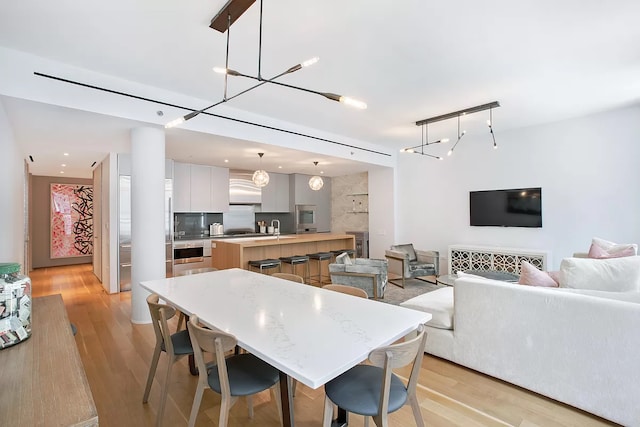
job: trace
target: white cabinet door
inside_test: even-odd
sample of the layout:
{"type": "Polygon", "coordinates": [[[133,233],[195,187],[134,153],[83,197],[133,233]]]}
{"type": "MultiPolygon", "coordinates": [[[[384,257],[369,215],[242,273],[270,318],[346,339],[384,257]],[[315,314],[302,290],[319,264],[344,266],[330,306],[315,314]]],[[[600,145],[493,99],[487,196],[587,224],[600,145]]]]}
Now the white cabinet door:
{"type": "Polygon", "coordinates": [[[229,168],[211,167],[211,212],[217,213],[220,212],[229,212],[229,168]]]}
{"type": "Polygon", "coordinates": [[[211,207],[211,167],[209,166],[191,164],[191,212],[212,212],[211,207]]]}
{"type": "Polygon", "coordinates": [[[174,162],[173,196],[173,212],[191,212],[191,184],[190,165],[182,163],[174,162]]]}
{"type": "Polygon", "coordinates": [[[286,213],[290,212],[289,207],[289,175],[274,173],[270,173],[270,181],[268,185],[262,188],[262,212],[277,213],[286,213]]]}

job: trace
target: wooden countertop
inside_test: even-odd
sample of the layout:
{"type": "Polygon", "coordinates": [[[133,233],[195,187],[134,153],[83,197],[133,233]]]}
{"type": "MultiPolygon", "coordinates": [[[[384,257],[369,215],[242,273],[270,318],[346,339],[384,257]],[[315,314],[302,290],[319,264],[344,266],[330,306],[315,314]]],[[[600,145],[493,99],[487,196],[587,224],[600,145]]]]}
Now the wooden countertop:
{"type": "Polygon", "coordinates": [[[35,298],[32,301],[32,336],[25,341],[0,351],[0,425],[9,426],[98,426],[98,416],[96,408],[61,296],[61,294],[35,298]]]}
{"type": "Polygon", "coordinates": [[[304,243],[328,241],[346,239],[355,239],[354,235],[345,234],[323,233],[312,233],[308,234],[284,235],[279,237],[279,239],[274,236],[270,236],[254,238],[236,238],[212,239],[212,245],[214,248],[217,243],[223,243],[234,244],[242,248],[267,246],[286,245],[304,243]]]}

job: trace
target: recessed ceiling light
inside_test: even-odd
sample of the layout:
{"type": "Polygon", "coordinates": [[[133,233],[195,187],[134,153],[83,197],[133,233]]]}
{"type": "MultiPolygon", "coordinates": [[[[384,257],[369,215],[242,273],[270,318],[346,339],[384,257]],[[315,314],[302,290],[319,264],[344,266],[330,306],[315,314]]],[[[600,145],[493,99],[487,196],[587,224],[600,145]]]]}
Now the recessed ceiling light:
{"type": "Polygon", "coordinates": [[[280,165],[277,167],[280,169],[282,169],[282,166],[280,165]]]}
{"type": "Polygon", "coordinates": [[[64,156],[69,156],[69,153],[63,153],[64,156]]]}
{"type": "Polygon", "coordinates": [[[64,171],[60,171],[60,174],[64,174],[64,171]]]}
{"type": "Polygon", "coordinates": [[[227,163],[230,161],[227,159],[225,159],[224,162],[227,163]]]}
{"type": "Polygon", "coordinates": [[[320,174],[324,174],[324,171],[320,171],[320,174]]]}
{"type": "Polygon", "coordinates": [[[61,164],[62,167],[66,167],[66,164],[62,163],[64,164],[61,164]]]}

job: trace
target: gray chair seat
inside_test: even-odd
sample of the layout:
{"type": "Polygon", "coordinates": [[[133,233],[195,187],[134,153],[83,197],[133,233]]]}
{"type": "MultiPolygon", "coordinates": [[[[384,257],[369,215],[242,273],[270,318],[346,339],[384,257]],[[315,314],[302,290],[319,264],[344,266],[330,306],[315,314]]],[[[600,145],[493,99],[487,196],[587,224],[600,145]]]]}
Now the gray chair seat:
{"type": "MultiPolygon", "coordinates": [[[[340,407],[349,412],[367,416],[375,416],[379,411],[380,399],[384,370],[378,367],[369,365],[358,365],[332,380],[325,385],[325,394],[334,402],[339,403],[340,407]]],[[[390,390],[388,411],[393,412],[399,409],[406,403],[408,394],[406,388],[402,382],[396,375],[392,373],[390,390]]]]}
{"type": "MultiPolygon", "coordinates": [[[[276,384],[279,380],[279,373],[277,369],[253,355],[248,353],[236,355],[226,359],[230,390],[232,396],[243,396],[252,395],[267,389],[276,384]]],[[[221,393],[221,389],[219,375],[217,367],[213,366],[208,375],[208,383],[212,390],[221,393]]]]}
{"type": "MultiPolygon", "coordinates": [[[[177,355],[188,355],[193,354],[193,350],[191,341],[189,335],[188,330],[182,330],[171,335],[171,339],[173,346],[174,353],[177,355]]],[[[166,351],[164,341],[161,345],[161,350],[166,351]]]]}

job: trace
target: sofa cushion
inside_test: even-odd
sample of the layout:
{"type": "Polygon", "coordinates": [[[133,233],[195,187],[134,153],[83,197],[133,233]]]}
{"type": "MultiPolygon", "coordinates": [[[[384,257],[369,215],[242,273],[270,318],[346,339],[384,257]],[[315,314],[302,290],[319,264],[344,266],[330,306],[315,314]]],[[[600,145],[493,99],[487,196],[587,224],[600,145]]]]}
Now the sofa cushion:
{"type": "Polygon", "coordinates": [[[342,264],[351,265],[352,263],[351,258],[350,258],[348,253],[347,252],[343,252],[343,253],[337,256],[336,255],[335,262],[338,264],[342,264]]]}
{"type": "Polygon", "coordinates": [[[617,292],[640,291],[640,256],[633,256],[631,257],[604,259],[576,258],[566,258],[562,260],[560,268],[560,287],[567,288],[599,290],[604,291],[617,292]]]}
{"type": "Polygon", "coordinates": [[[429,313],[432,315],[432,319],[425,324],[435,328],[452,330],[453,326],[454,304],[453,287],[447,286],[447,287],[435,290],[410,299],[400,304],[401,306],[412,309],[429,313]]]}
{"type": "Polygon", "coordinates": [[[522,261],[521,266],[520,277],[518,281],[519,284],[534,286],[547,287],[558,287],[558,283],[553,279],[551,275],[538,269],[527,261],[522,261]]]}
{"type": "Polygon", "coordinates": [[[611,292],[595,290],[585,289],[559,288],[558,291],[567,293],[571,293],[596,297],[633,303],[640,304],[640,292],[633,291],[631,292],[611,292]]]}
{"type": "Polygon", "coordinates": [[[417,261],[417,257],[413,244],[401,244],[399,245],[395,245],[391,247],[392,250],[405,253],[409,256],[409,262],[416,261],[417,261]]]}
{"type": "Polygon", "coordinates": [[[638,247],[637,244],[618,244],[602,239],[593,237],[588,256],[590,258],[603,259],[612,258],[632,256],[637,255],[637,251],[638,247]]]}

